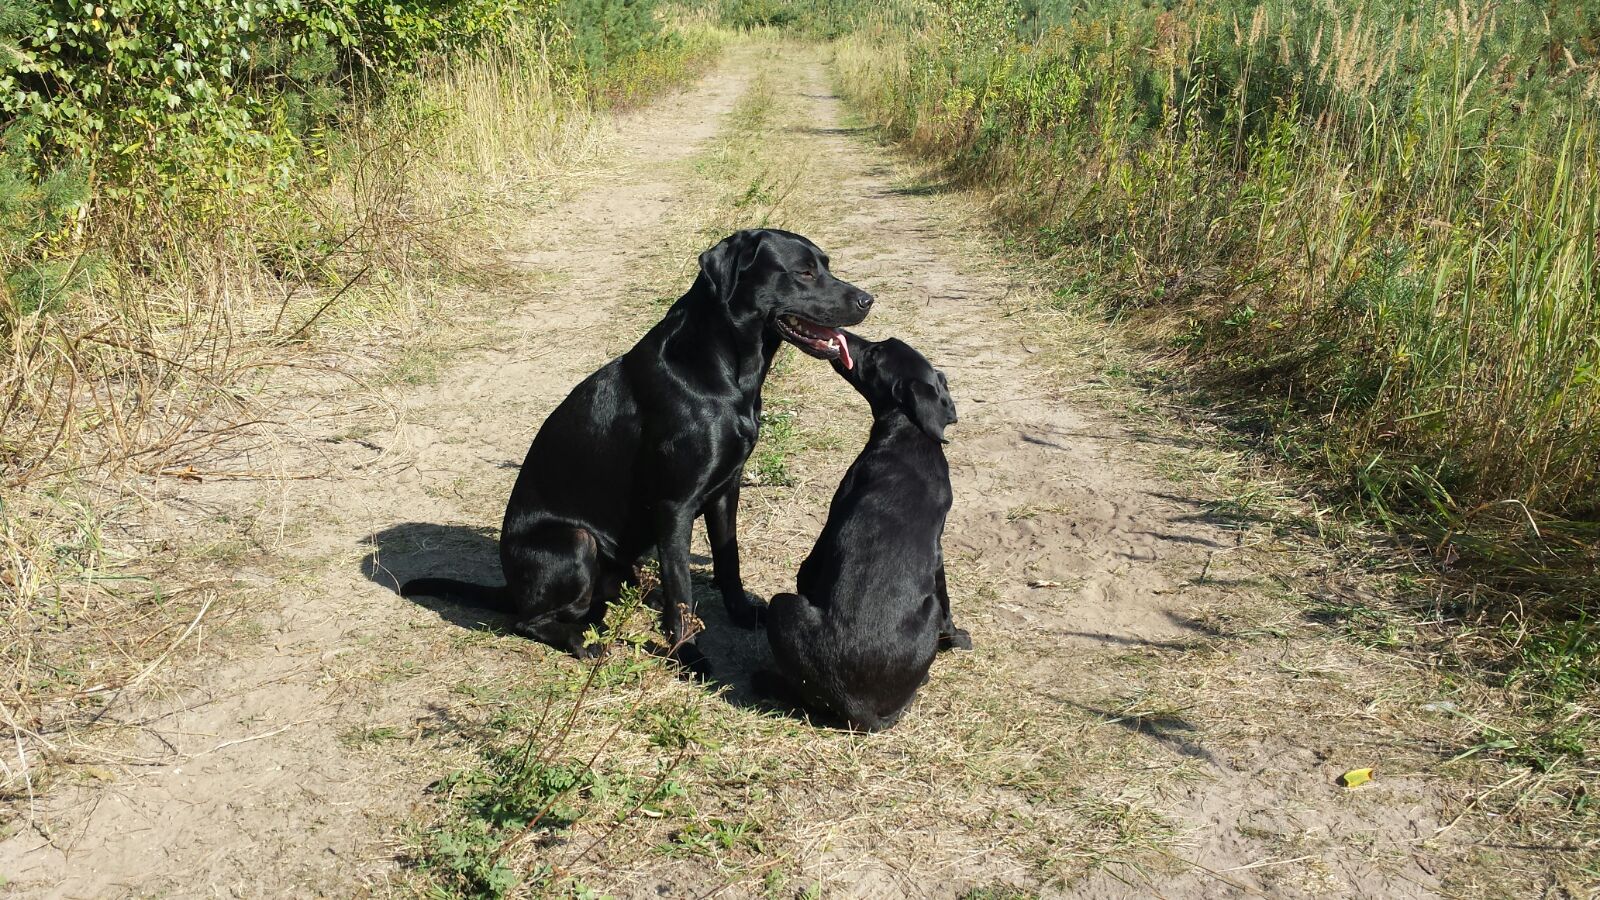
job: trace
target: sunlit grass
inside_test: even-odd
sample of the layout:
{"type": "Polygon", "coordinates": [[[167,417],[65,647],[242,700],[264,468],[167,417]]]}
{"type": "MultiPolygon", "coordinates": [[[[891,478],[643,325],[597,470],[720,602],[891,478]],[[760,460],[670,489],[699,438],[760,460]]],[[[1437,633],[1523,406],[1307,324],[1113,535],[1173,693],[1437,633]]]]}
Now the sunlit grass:
{"type": "Polygon", "coordinates": [[[1422,543],[1448,565],[1469,568],[1489,585],[1562,608],[1584,604],[1600,587],[1600,301],[1596,300],[1600,79],[1592,10],[1542,11],[1472,3],[1420,11],[1392,4],[1238,2],[1160,10],[1117,1],[1057,6],[960,5],[862,29],[837,44],[837,75],[842,89],[872,119],[959,182],[991,191],[1001,219],[1095,288],[1082,300],[1125,322],[1139,343],[1184,358],[1199,380],[1232,392],[1276,452],[1317,472],[1360,513],[1422,543]]]}

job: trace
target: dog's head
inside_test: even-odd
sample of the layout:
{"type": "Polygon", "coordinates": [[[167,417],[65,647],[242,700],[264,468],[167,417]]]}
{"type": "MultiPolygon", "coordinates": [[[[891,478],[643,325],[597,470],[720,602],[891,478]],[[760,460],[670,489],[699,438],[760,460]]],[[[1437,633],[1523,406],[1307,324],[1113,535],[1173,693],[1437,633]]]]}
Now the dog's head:
{"type": "Polygon", "coordinates": [[[855,362],[853,367],[844,366],[841,360],[834,360],[834,368],[869,401],[875,416],[893,409],[902,410],[916,426],[930,437],[942,443],[949,443],[944,434],[945,427],[958,421],[955,406],[945,376],[914,348],[899,339],[891,338],[881,341],[871,341],[848,332],[841,332],[848,354],[855,362]]]}
{"type": "Polygon", "coordinates": [[[758,314],[776,334],[812,356],[828,360],[841,360],[848,369],[853,363],[839,327],[861,323],[873,303],[872,295],[831,275],[826,254],[802,235],[774,229],[755,229],[736,232],[699,256],[702,276],[733,315],[758,314]]]}

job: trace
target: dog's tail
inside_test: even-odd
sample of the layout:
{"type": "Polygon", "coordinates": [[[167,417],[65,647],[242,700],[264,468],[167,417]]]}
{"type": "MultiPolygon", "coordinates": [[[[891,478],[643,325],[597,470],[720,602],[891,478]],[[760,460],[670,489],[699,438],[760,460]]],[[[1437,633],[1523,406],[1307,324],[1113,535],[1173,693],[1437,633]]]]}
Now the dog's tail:
{"type": "Polygon", "coordinates": [[[399,593],[405,597],[430,596],[465,605],[501,612],[511,612],[510,598],[505,585],[485,585],[453,579],[428,577],[409,580],[400,587],[399,593]]]}

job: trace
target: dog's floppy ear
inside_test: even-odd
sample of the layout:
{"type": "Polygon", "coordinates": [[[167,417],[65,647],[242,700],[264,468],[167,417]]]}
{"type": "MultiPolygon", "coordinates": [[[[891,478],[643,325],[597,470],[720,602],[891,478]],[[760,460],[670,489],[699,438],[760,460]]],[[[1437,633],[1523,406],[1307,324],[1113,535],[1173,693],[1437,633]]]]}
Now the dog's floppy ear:
{"type": "Polygon", "coordinates": [[[731,296],[737,284],[739,275],[753,263],[761,238],[760,233],[752,230],[743,230],[734,233],[700,255],[699,261],[702,272],[708,280],[714,293],[726,302],[731,296]]]}
{"type": "Polygon", "coordinates": [[[945,427],[958,421],[953,401],[941,378],[941,383],[936,386],[920,380],[901,381],[895,385],[894,395],[898,404],[918,427],[931,437],[942,443],[949,443],[944,434],[945,427]]]}

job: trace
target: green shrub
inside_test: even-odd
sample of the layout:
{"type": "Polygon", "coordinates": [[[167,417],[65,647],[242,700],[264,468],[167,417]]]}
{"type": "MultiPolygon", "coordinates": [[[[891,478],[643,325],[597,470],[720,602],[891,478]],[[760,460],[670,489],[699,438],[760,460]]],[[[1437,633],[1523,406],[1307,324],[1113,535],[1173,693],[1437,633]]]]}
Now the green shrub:
{"type": "Polygon", "coordinates": [[[162,239],[149,228],[159,218],[181,231],[183,221],[232,215],[240,202],[289,190],[321,168],[326,136],[357,99],[370,100],[428,55],[497,37],[515,19],[546,14],[545,0],[349,0],[0,0],[0,125],[7,151],[0,160],[0,262],[8,292],[6,320],[60,305],[65,296],[83,286],[96,245],[112,244],[133,259],[144,253],[139,245],[162,239]]]}
{"type": "Polygon", "coordinates": [[[87,183],[80,165],[68,165],[39,174],[28,148],[27,131],[18,126],[0,135],[0,259],[13,259],[19,262],[5,272],[5,290],[0,296],[0,338],[8,334],[14,322],[25,316],[58,308],[68,294],[83,284],[91,270],[84,257],[48,259],[27,258],[26,251],[47,236],[65,234],[76,210],[81,208],[87,196],[87,183]]]}
{"type": "Polygon", "coordinates": [[[340,3],[321,0],[110,0],[105,4],[73,0],[7,0],[12,4],[0,21],[9,30],[10,58],[0,61],[0,113],[11,127],[25,123],[28,144],[42,166],[73,158],[86,160],[101,199],[158,184],[170,199],[184,189],[254,178],[265,160],[284,165],[296,143],[333,118],[339,102],[357,86],[370,91],[390,72],[412,68],[424,54],[469,43],[500,33],[513,18],[540,11],[515,0],[456,0],[452,2],[358,0],[340,3]]]}
{"type": "Polygon", "coordinates": [[[624,59],[669,46],[677,39],[675,35],[664,34],[653,0],[559,0],[555,10],[555,17],[571,34],[571,49],[586,69],[592,72],[602,72],[624,59]]]}
{"type": "Polygon", "coordinates": [[[716,9],[722,23],[727,27],[744,30],[763,27],[777,28],[815,39],[831,39],[847,33],[857,26],[870,8],[855,0],[719,0],[716,9]]]}
{"type": "Polygon", "coordinates": [[[740,29],[748,29],[762,27],[774,27],[781,28],[793,25],[801,16],[794,4],[783,0],[723,0],[719,5],[719,12],[722,22],[728,26],[740,29]]]}

